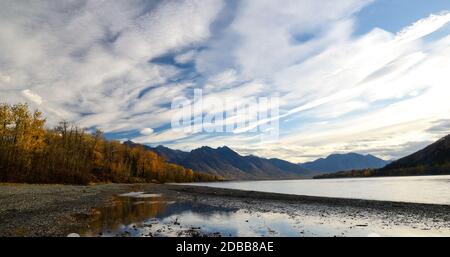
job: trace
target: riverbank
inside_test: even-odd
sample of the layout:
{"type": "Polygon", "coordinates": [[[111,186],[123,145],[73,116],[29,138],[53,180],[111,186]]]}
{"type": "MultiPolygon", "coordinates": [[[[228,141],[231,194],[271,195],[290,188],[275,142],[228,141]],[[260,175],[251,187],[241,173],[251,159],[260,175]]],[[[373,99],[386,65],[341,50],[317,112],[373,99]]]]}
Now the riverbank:
{"type": "MultiPolygon", "coordinates": [[[[146,235],[163,235],[162,230],[172,231],[184,227],[193,226],[187,217],[184,224],[179,224],[178,217],[185,217],[180,213],[189,211],[190,206],[200,206],[204,209],[226,209],[228,214],[246,216],[242,223],[247,224],[249,217],[270,214],[274,217],[281,214],[292,220],[292,224],[298,227],[298,236],[306,235],[315,236],[388,235],[435,235],[450,236],[450,205],[442,205],[402,203],[288,195],[181,185],[141,184],[132,185],[126,184],[105,184],[88,186],[44,185],[0,185],[0,219],[3,223],[0,227],[0,236],[65,236],[71,233],[80,233],[84,231],[91,231],[86,235],[103,235],[102,231],[94,233],[93,219],[97,219],[104,208],[116,204],[117,195],[133,192],[144,192],[149,195],[161,195],[165,197],[164,206],[158,204],[157,208],[152,204],[146,213],[139,209],[140,214],[132,219],[132,228],[138,230],[137,226],[146,226],[146,235]],[[164,221],[163,217],[173,217],[163,215],[168,203],[183,203],[184,209],[176,212],[176,221],[169,224],[156,224],[164,221]],[[146,220],[146,215],[153,215],[152,220],[153,228],[146,223],[139,225],[139,219],[146,220]]],[[[145,201],[138,201],[126,208],[137,208],[145,201]]],[[[159,201],[153,200],[149,203],[154,204],[159,201]]],[[[128,232],[116,235],[130,235],[128,232]]],[[[209,230],[207,235],[216,233],[209,230]]],[[[123,219],[125,224],[131,219],[123,219]]],[[[281,229],[278,235],[284,235],[281,229]]],[[[181,234],[188,237],[193,234],[181,234]]],[[[199,230],[196,235],[201,234],[199,230]]]]}

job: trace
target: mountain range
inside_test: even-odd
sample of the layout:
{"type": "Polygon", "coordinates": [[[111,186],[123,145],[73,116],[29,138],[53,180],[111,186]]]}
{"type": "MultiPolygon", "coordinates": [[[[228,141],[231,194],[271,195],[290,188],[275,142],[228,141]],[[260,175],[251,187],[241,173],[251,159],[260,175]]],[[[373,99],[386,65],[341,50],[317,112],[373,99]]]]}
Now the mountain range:
{"type": "Polygon", "coordinates": [[[349,153],[345,154],[333,154],[325,158],[321,158],[314,161],[298,164],[302,167],[306,169],[311,170],[327,173],[342,171],[346,171],[358,169],[377,168],[381,168],[387,165],[389,162],[369,154],[363,155],[356,153],[349,153]]]}
{"type": "MultiPolygon", "coordinates": [[[[365,156],[352,153],[348,154],[334,155],[313,162],[302,164],[297,164],[275,158],[270,159],[258,157],[253,155],[243,156],[226,146],[220,147],[215,149],[210,147],[205,146],[188,152],[179,150],[175,150],[164,146],[151,147],[143,145],[141,146],[147,149],[153,151],[164,158],[166,161],[186,167],[198,172],[202,172],[219,176],[231,180],[253,180],[276,179],[289,179],[310,178],[314,176],[338,170],[352,169],[356,167],[368,168],[369,167],[382,167],[387,162],[370,155],[365,156]]],[[[134,148],[139,145],[129,141],[124,143],[134,148]]]]}
{"type": "Polygon", "coordinates": [[[268,159],[255,156],[242,156],[228,147],[211,148],[206,146],[187,152],[171,149],[163,146],[153,147],[144,146],[148,149],[153,151],[168,161],[199,172],[203,172],[220,176],[226,179],[235,180],[289,179],[308,178],[318,174],[293,163],[278,159],[268,159]]]}
{"type": "Polygon", "coordinates": [[[350,177],[388,176],[401,176],[424,175],[439,175],[450,174],[450,135],[448,135],[421,150],[391,163],[382,168],[369,170],[356,170],[316,176],[316,178],[327,178],[350,177]]]}

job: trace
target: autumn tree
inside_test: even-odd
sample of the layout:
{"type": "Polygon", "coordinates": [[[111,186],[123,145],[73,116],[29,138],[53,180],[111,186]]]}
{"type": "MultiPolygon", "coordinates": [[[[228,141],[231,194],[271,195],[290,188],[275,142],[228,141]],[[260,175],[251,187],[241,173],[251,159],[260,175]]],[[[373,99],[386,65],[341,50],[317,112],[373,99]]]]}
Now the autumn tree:
{"type": "Polygon", "coordinates": [[[86,184],[90,182],[119,182],[123,183],[136,182],[176,182],[209,181],[219,179],[211,175],[198,173],[178,165],[168,163],[160,156],[154,152],[147,150],[143,146],[131,147],[116,141],[106,140],[101,131],[97,130],[92,134],[66,121],[62,121],[54,129],[45,129],[45,121],[40,111],[31,112],[26,104],[9,105],[0,103],[0,181],[9,182],[86,184]]]}

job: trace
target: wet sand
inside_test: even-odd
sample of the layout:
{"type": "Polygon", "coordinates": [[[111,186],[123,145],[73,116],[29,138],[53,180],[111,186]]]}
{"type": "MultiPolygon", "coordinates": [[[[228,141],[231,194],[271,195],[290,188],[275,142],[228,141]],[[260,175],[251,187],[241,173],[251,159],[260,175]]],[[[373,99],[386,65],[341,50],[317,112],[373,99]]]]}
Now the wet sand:
{"type": "MultiPolygon", "coordinates": [[[[133,192],[144,192],[148,194],[158,194],[164,196],[165,202],[192,203],[203,208],[226,208],[229,216],[235,219],[242,219],[244,226],[254,216],[259,216],[282,217],[291,220],[298,231],[298,236],[364,236],[371,235],[394,236],[398,235],[425,236],[450,236],[450,205],[418,204],[302,196],[255,192],[192,186],[147,184],[132,185],[122,184],[105,184],[88,186],[44,185],[0,185],[0,219],[3,223],[0,227],[0,236],[66,236],[71,233],[94,236],[103,235],[105,231],[97,231],[94,225],[104,207],[110,207],[116,203],[117,195],[133,192]]],[[[185,220],[178,221],[179,216],[170,216],[170,222],[163,223],[157,210],[153,210],[154,205],[146,209],[141,216],[137,215],[130,220],[124,219],[131,228],[141,233],[132,234],[132,231],[122,230],[120,234],[111,234],[115,236],[144,236],[139,226],[145,226],[145,236],[227,236],[223,231],[213,231],[203,232],[185,220]],[[153,218],[144,217],[152,212],[153,218]],[[140,224],[139,220],[148,222],[140,224]]],[[[270,233],[261,235],[284,235],[272,229],[267,228],[270,233]]],[[[133,206],[142,202],[133,202],[133,206]]],[[[211,222],[218,222],[212,218],[211,222]]]]}

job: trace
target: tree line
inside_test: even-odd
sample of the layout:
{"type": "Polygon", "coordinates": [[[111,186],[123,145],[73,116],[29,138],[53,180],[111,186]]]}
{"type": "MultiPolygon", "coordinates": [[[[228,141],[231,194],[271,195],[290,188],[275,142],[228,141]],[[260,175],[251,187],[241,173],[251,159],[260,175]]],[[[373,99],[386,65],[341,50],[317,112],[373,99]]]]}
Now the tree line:
{"type": "Polygon", "coordinates": [[[100,182],[127,183],[154,182],[162,183],[169,182],[191,182],[220,180],[220,178],[209,174],[199,173],[181,166],[166,162],[162,157],[151,151],[147,150],[142,146],[130,147],[119,142],[105,139],[102,132],[98,130],[90,134],[86,130],[70,124],[64,121],[54,128],[50,129],[45,128],[46,120],[41,112],[37,110],[31,112],[27,104],[0,104],[0,182],[27,183],[45,183],[84,184],[100,182]]]}
{"type": "Polygon", "coordinates": [[[419,165],[412,167],[401,167],[389,169],[388,168],[374,169],[363,169],[359,170],[343,171],[329,174],[325,174],[319,175],[314,177],[314,179],[342,178],[365,177],[370,177],[393,176],[412,176],[435,175],[446,175],[450,174],[450,163],[444,163],[446,164],[423,165],[419,165]]]}

